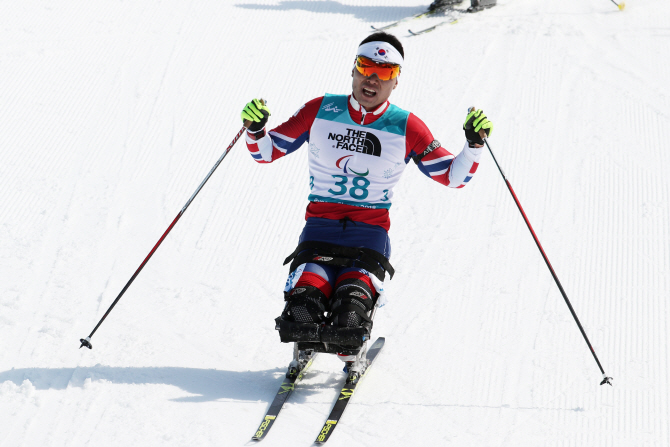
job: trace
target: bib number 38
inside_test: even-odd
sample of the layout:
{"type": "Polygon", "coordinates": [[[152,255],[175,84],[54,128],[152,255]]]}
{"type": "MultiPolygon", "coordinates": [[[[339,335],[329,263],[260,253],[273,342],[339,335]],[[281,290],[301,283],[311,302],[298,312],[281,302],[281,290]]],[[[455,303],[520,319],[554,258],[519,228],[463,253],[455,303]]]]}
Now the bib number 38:
{"type": "Polygon", "coordinates": [[[354,177],[352,181],[353,187],[347,188],[348,177],[341,175],[333,175],[331,176],[337,180],[335,184],[338,188],[337,190],[329,189],[328,192],[337,196],[344,195],[348,192],[351,197],[357,200],[363,200],[367,198],[369,193],[368,189],[367,189],[370,184],[369,180],[362,176],[354,177]]]}

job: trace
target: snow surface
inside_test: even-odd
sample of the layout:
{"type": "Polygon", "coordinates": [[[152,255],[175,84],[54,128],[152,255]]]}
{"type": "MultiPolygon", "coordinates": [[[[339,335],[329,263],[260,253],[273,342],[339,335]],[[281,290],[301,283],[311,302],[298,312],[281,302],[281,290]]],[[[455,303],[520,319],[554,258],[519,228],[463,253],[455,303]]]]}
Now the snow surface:
{"type": "MultiPolygon", "coordinates": [[[[239,129],[241,107],[254,96],[268,98],[274,126],[286,119],[304,102],[323,93],[349,93],[354,50],[374,24],[378,26],[421,11],[430,0],[69,1],[27,0],[0,3],[0,302],[0,446],[247,445],[277,389],[291,355],[292,346],[279,343],[273,320],[283,308],[284,258],[293,249],[302,226],[308,186],[305,149],[270,166],[257,165],[239,142],[92,339],[94,350],[80,349],[78,340],[89,333],[239,129]]],[[[392,30],[402,39],[408,57],[392,102],[419,115],[448,149],[461,150],[461,126],[468,105],[483,107],[496,126],[490,143],[519,197],[614,387],[599,386],[600,373],[488,153],[468,188],[445,189],[410,166],[399,186],[392,214],[393,262],[398,275],[386,284],[390,302],[378,312],[374,333],[387,336],[386,346],[330,440],[331,446],[670,446],[668,357],[670,268],[669,149],[670,3],[660,0],[630,1],[622,13],[608,0],[500,0],[497,7],[415,38],[406,31],[436,24],[438,19],[411,22],[392,30]]],[[[344,377],[339,360],[324,355],[288,403],[263,446],[311,445],[324,421],[344,377]]]]}

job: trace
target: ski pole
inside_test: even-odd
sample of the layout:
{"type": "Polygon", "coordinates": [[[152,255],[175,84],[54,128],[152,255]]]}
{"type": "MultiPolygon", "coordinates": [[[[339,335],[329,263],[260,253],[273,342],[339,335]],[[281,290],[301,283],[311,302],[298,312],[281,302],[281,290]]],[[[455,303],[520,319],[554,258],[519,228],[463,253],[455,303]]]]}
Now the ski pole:
{"type": "Polygon", "coordinates": [[[611,0],[618,8],[618,9],[622,11],[625,7],[625,2],[617,3],[613,0],[611,0]]]}
{"type": "MultiPolygon", "coordinates": [[[[136,278],[152,256],[183,214],[225,157],[236,143],[247,127],[251,126],[251,122],[247,120],[229,145],[190,198],[171,223],[155,245],[124,287],[95,327],[88,337],[80,339],[81,344],[79,349],[85,346],[92,350],[91,338],[136,278]]],[[[265,105],[265,101],[261,99],[261,102],[265,105]]]]}
{"type": "MultiPolygon", "coordinates": [[[[490,153],[506,184],[533,238],[561,293],[593,356],[602,374],[603,379],[600,383],[601,386],[606,383],[612,386],[611,382],[612,378],[607,376],[577,316],[550,262],[521,205],[510,183],[499,164],[488,142],[486,132],[482,129],[479,133],[490,153]]],[[[475,110],[473,106],[469,111],[475,110]]]]}

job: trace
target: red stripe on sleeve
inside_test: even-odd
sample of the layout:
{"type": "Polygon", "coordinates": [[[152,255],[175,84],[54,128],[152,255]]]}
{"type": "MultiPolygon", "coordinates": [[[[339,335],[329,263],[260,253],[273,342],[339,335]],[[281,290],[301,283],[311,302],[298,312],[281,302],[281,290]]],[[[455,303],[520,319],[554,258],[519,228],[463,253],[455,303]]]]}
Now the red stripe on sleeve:
{"type": "Polygon", "coordinates": [[[310,131],[310,130],[317,115],[324,97],[319,97],[309,101],[305,104],[290,118],[285,122],[271,130],[273,131],[293,139],[297,139],[304,133],[310,131]]]}
{"type": "Polygon", "coordinates": [[[406,133],[406,155],[407,157],[412,151],[417,155],[421,153],[431,144],[434,139],[432,134],[424,122],[411,112],[408,117],[406,133]]]}

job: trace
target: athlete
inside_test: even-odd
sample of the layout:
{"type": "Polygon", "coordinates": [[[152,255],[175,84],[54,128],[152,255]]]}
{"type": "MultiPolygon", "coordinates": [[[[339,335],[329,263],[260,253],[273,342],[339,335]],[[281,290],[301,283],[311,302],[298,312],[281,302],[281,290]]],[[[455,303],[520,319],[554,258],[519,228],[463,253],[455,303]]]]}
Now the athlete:
{"type": "Polygon", "coordinates": [[[308,101],[287,121],[267,133],[265,126],[271,113],[266,105],[256,99],[246,104],[241,119],[253,121],[246,131],[246,143],[252,157],[259,163],[270,163],[294,152],[307,142],[310,193],[306,214],[306,224],[299,239],[299,245],[285,263],[292,262],[285,290],[286,305],[282,314],[276,321],[282,342],[297,342],[297,349],[336,353],[353,369],[359,363],[365,341],[369,338],[375,309],[386,273],[393,276],[393,269],[389,262],[391,247],[388,235],[390,225],[389,212],[393,199],[393,190],[407,165],[413,161],[422,173],[437,182],[452,188],[462,188],[469,182],[477,169],[484,141],[478,132],[483,129],[487,135],[492,131],[492,124],[480,109],[467,114],[464,126],[467,141],[456,157],[437,141],[424,123],[413,114],[389,103],[388,99],[397,86],[404,58],[403,46],[395,36],[380,31],[364,39],[358,48],[352,72],[352,92],[348,95],[326,95],[308,101]]]}

